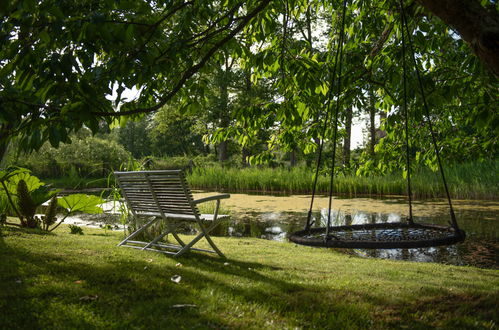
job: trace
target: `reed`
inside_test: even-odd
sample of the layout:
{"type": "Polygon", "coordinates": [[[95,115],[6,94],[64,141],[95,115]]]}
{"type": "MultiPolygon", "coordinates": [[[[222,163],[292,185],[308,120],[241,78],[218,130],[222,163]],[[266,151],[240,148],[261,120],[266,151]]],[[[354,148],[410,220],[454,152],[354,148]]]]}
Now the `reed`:
{"type": "MultiPolygon", "coordinates": [[[[235,168],[224,168],[219,166],[202,167],[195,168],[188,177],[191,186],[195,188],[222,191],[297,194],[312,192],[314,170],[306,167],[284,168],[260,168],[254,167],[241,169],[235,168]]],[[[457,164],[447,167],[445,171],[450,193],[453,198],[474,199],[496,199],[499,195],[498,160],[493,161],[457,164]]],[[[334,194],[345,195],[350,197],[369,196],[403,195],[407,194],[407,182],[400,173],[393,173],[382,176],[361,177],[347,174],[336,175],[334,179],[334,194]]],[[[415,198],[430,198],[445,197],[445,192],[439,172],[433,172],[428,169],[422,169],[412,175],[412,190],[415,198]]],[[[318,179],[317,193],[326,194],[329,190],[329,177],[321,174],[318,179]]]]}

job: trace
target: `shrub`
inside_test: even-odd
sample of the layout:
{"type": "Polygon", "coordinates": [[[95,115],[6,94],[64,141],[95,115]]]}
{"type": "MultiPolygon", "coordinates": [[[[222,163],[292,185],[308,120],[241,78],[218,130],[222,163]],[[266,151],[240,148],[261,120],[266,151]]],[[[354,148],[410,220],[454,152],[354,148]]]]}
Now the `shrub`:
{"type": "Polygon", "coordinates": [[[152,157],[147,158],[143,160],[143,163],[147,169],[156,170],[181,169],[187,170],[191,170],[195,167],[202,167],[213,166],[217,164],[215,156],[210,154],[206,156],[197,156],[193,157],[187,156],[165,157],[160,158],[152,157]]]}
{"type": "Polygon", "coordinates": [[[131,158],[131,154],[115,141],[107,140],[93,136],[77,138],[70,144],[61,144],[58,149],[51,147],[48,143],[44,144],[40,150],[26,155],[21,155],[15,160],[10,160],[17,166],[28,168],[36,175],[45,178],[70,177],[85,177],[89,178],[106,177],[110,171],[119,168],[121,164],[126,162],[131,158]]]}
{"type": "Polygon", "coordinates": [[[5,221],[6,224],[24,227],[33,228],[37,227],[47,231],[52,231],[58,227],[68,216],[76,212],[93,213],[102,213],[102,209],[99,205],[104,202],[100,197],[81,194],[75,194],[64,196],[60,198],[56,198],[57,190],[52,190],[35,176],[31,175],[28,170],[24,169],[11,168],[4,171],[0,171],[0,195],[2,199],[6,199],[10,205],[10,209],[0,210],[0,213],[13,215],[19,218],[20,224],[5,221]],[[36,212],[44,202],[50,201],[44,216],[35,216],[36,212]],[[57,205],[63,210],[64,215],[56,225],[57,218],[55,214],[57,205]]]}
{"type": "Polygon", "coordinates": [[[76,225],[71,224],[69,225],[70,233],[70,234],[74,234],[83,235],[83,229],[80,227],[76,225]]]}

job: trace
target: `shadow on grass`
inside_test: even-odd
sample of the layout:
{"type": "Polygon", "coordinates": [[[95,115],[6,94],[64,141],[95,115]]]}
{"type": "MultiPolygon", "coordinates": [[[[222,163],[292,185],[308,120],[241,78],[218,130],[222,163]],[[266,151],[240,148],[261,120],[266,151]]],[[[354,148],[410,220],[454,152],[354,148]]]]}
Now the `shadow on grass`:
{"type": "MultiPolygon", "coordinates": [[[[12,287],[5,297],[8,301],[2,312],[9,313],[8,324],[21,324],[27,327],[137,327],[162,328],[166,324],[171,328],[210,328],[243,327],[253,324],[252,312],[267,314],[267,325],[276,327],[294,325],[306,326],[347,325],[367,326],[366,312],[345,301],[343,293],[327,293],[330,298],[325,302],[321,286],[298,285],[275,276],[263,275],[269,272],[282,272],[280,268],[236,260],[226,260],[201,254],[193,254],[181,259],[183,267],[175,267],[176,260],[169,265],[162,262],[158,264],[146,260],[129,259],[125,253],[109,251],[94,257],[71,255],[70,247],[59,254],[28,250],[18,246],[14,250],[3,244],[2,249],[9,257],[12,266],[21,261],[29,270],[24,269],[24,273],[31,288],[12,287]],[[173,275],[181,275],[182,279],[178,285],[170,280],[173,275]]],[[[11,267],[10,276],[0,275],[4,283],[10,278],[15,279],[18,273],[11,267]]],[[[152,254],[141,254],[147,258],[152,254]]],[[[259,318],[260,326],[265,326],[259,318]]]]}
{"type": "MultiPolygon", "coordinates": [[[[403,324],[422,327],[432,326],[437,314],[429,314],[431,307],[423,308],[427,313],[423,315],[415,312],[421,309],[421,301],[411,301],[394,305],[384,297],[362,288],[333,289],[317,282],[307,282],[305,276],[278,267],[234,259],[222,259],[198,253],[193,253],[178,260],[184,265],[176,267],[177,260],[162,260],[170,257],[137,251],[131,254],[120,248],[113,247],[116,242],[106,242],[106,252],[90,246],[79,246],[78,253],[73,253],[71,245],[59,252],[39,250],[32,251],[20,246],[12,249],[0,239],[1,267],[8,269],[7,276],[0,272],[0,284],[8,291],[2,291],[2,314],[8,315],[6,324],[33,328],[46,327],[85,328],[206,328],[263,327],[286,328],[292,327],[341,328],[368,328],[374,325],[389,325],[397,327],[403,324]],[[23,273],[27,278],[18,286],[14,286],[15,279],[19,277],[19,264],[24,264],[23,273]],[[173,275],[181,275],[181,280],[178,285],[170,280],[173,275]]],[[[443,289],[424,300],[430,306],[448,296],[448,292],[443,289]]],[[[467,306],[479,306],[490,309],[491,301],[486,301],[481,305],[477,303],[477,297],[471,297],[461,306],[461,310],[467,306]]],[[[338,268],[350,266],[338,263],[338,268]]]]}
{"type": "Polygon", "coordinates": [[[9,235],[21,235],[26,233],[30,233],[34,235],[47,235],[40,231],[8,226],[0,226],[0,313],[1,315],[0,328],[6,329],[29,328],[34,329],[39,328],[37,316],[37,311],[30,299],[26,299],[27,295],[27,287],[26,280],[19,271],[20,265],[23,256],[5,243],[4,236],[9,235]]]}

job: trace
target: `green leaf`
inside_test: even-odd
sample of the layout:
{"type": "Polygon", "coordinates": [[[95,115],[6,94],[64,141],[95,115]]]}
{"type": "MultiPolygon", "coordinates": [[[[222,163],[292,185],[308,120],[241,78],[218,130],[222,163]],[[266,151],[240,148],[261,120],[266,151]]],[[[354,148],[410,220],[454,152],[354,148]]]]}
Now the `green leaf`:
{"type": "Polygon", "coordinates": [[[0,171],[0,182],[4,182],[9,180],[12,177],[19,174],[24,173],[29,173],[29,170],[22,168],[11,168],[9,169],[0,171]]]}
{"type": "Polygon", "coordinates": [[[36,206],[40,206],[41,205],[47,201],[53,196],[59,192],[59,190],[52,190],[47,186],[42,186],[37,189],[31,192],[31,197],[33,201],[36,206]]]}
{"type": "Polygon", "coordinates": [[[84,194],[74,194],[65,196],[58,199],[58,204],[65,209],[69,212],[67,213],[80,212],[92,214],[98,214],[103,212],[102,208],[98,205],[104,204],[104,200],[97,196],[88,195],[84,194]]]}
{"type": "Polygon", "coordinates": [[[44,30],[40,32],[39,36],[42,41],[46,44],[49,44],[51,39],[50,40],[50,35],[48,34],[46,30],[44,30]]]}
{"type": "Polygon", "coordinates": [[[35,190],[44,185],[44,182],[40,181],[37,177],[32,175],[26,170],[25,171],[21,171],[14,175],[10,177],[6,185],[8,189],[13,195],[17,195],[17,186],[20,180],[24,180],[27,186],[28,190],[28,192],[31,192],[35,190]]]}

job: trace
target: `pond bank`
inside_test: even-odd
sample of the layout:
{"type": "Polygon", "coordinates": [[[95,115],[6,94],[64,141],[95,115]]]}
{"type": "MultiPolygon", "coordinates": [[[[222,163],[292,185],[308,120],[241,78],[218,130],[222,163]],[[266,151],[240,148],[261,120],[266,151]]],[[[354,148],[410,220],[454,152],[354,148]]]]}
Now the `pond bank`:
{"type": "MultiPolygon", "coordinates": [[[[342,251],[362,256],[428,262],[435,262],[458,265],[470,265],[488,268],[499,269],[497,254],[499,250],[499,202],[485,201],[455,200],[453,204],[459,225],[467,234],[465,242],[457,245],[434,248],[374,250],[360,250],[342,251]]],[[[237,194],[231,194],[231,198],[223,200],[221,212],[225,214],[229,213],[232,217],[216,228],[213,234],[217,236],[252,237],[285,242],[291,233],[303,229],[310,204],[311,195],[278,196],[237,194]]],[[[351,199],[333,198],[332,225],[397,222],[404,221],[408,214],[407,201],[399,195],[381,199],[357,198],[351,199]]],[[[438,225],[448,225],[449,211],[447,201],[440,199],[413,202],[414,221],[418,223],[430,223],[438,225]]],[[[112,210],[113,203],[109,202],[104,205],[106,213],[99,215],[80,215],[67,219],[65,223],[83,226],[105,227],[111,229],[124,230],[119,221],[119,215],[112,210]]],[[[328,196],[316,196],[313,211],[313,217],[317,224],[324,224],[327,218],[328,196]]],[[[211,213],[215,204],[206,203],[201,206],[201,213],[211,213]]],[[[218,193],[216,192],[194,192],[194,200],[218,193]]]]}

